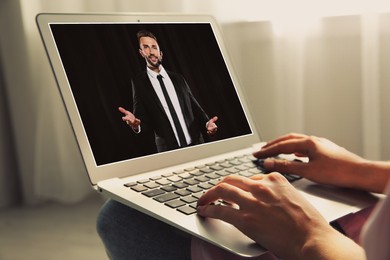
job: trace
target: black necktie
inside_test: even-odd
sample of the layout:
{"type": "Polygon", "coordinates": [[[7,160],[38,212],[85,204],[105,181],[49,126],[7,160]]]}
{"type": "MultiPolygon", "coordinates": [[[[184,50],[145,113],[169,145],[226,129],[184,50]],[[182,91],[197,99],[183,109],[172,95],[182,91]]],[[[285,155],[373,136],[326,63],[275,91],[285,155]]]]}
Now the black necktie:
{"type": "Polygon", "coordinates": [[[179,146],[183,147],[187,145],[186,139],[182,128],[179,121],[177,114],[174,108],[170,98],[167,91],[161,75],[158,75],[157,78],[161,86],[162,91],[164,95],[166,101],[171,115],[177,132],[179,139],[180,143],[179,146]]]}

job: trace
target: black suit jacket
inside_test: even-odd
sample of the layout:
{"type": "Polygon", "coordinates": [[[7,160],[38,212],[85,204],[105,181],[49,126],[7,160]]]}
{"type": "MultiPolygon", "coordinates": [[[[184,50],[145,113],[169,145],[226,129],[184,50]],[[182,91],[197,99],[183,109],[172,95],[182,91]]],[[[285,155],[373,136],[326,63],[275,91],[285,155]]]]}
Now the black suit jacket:
{"type": "MultiPolygon", "coordinates": [[[[132,80],[133,98],[133,112],[135,116],[141,120],[141,131],[154,131],[156,145],[159,152],[175,149],[179,147],[172,128],[167,116],[161,103],[151,83],[146,71],[145,71],[132,80]]],[[[198,144],[204,142],[203,136],[206,132],[206,124],[209,118],[192,94],[190,89],[183,76],[177,73],[167,71],[168,74],[175,88],[181,108],[185,122],[192,140],[192,144],[198,144]]]]}

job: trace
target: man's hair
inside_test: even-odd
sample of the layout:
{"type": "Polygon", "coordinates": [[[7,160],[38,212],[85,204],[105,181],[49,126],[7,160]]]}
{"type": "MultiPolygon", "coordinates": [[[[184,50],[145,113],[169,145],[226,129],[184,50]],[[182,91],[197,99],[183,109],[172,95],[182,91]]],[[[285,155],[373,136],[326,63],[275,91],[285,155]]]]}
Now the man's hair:
{"type": "Polygon", "coordinates": [[[158,41],[155,35],[149,31],[145,30],[140,30],[139,32],[138,30],[137,36],[138,42],[140,42],[140,38],[143,37],[148,37],[152,38],[158,42],[158,41]]]}

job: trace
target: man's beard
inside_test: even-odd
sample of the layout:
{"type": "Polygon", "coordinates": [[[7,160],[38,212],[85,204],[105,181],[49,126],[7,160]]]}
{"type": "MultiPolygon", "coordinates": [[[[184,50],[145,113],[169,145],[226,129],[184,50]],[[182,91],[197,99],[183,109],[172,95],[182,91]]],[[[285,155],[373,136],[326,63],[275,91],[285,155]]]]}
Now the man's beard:
{"type": "Polygon", "coordinates": [[[148,55],[147,62],[147,63],[149,67],[158,68],[162,63],[162,59],[160,58],[158,58],[154,55],[150,55],[149,57],[148,55]],[[150,57],[154,57],[158,60],[156,62],[152,62],[152,59],[151,61],[150,57]]]}

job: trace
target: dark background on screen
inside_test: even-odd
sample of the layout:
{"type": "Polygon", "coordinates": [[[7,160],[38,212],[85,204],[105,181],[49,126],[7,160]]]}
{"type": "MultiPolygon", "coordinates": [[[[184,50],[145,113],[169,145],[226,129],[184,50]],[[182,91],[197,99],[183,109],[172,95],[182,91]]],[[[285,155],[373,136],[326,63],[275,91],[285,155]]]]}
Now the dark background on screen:
{"type": "Polygon", "coordinates": [[[160,48],[163,53],[163,66],[168,70],[182,74],[190,87],[193,94],[205,111],[211,117],[215,115],[219,116],[217,134],[206,142],[221,140],[251,133],[250,129],[223,58],[211,28],[209,24],[52,24],[51,29],[81,117],[97,165],[101,165],[155,153],[154,137],[150,135],[136,135],[121,119],[122,115],[118,110],[119,105],[132,112],[132,98],[131,81],[134,76],[146,69],[145,61],[139,54],[139,47],[136,34],[139,30],[144,29],[151,31],[157,37],[160,48]]]}

